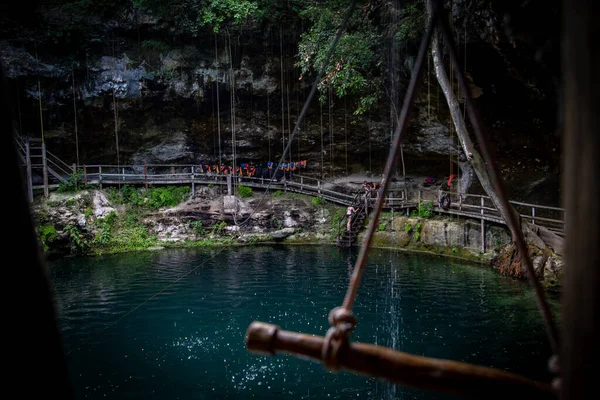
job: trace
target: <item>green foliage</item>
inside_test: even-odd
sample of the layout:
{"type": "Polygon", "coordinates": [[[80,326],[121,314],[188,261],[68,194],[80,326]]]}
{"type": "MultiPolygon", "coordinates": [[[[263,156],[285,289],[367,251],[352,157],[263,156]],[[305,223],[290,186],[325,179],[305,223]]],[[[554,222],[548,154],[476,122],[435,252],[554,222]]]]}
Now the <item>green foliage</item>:
{"type": "Polygon", "coordinates": [[[387,223],[380,223],[378,226],[377,231],[385,231],[387,226],[387,223]]]}
{"type": "Polygon", "coordinates": [[[456,247],[452,247],[451,252],[454,254],[458,253],[458,248],[456,247]]]}
{"type": "Polygon", "coordinates": [[[316,197],[313,197],[311,201],[311,202],[313,206],[317,206],[325,204],[327,202],[320,196],[316,197]]]}
{"type": "Polygon", "coordinates": [[[117,220],[118,218],[118,216],[116,212],[115,211],[111,211],[109,214],[104,217],[103,221],[108,227],[112,228],[117,220]]]}
{"type": "Polygon", "coordinates": [[[212,232],[214,234],[221,235],[224,233],[226,225],[228,224],[224,221],[222,221],[213,225],[212,232]]]}
{"type": "MultiPolygon", "coordinates": [[[[347,95],[354,95],[359,96],[359,104],[354,113],[358,115],[363,113],[374,103],[380,94],[380,78],[372,73],[381,61],[381,53],[376,50],[381,40],[381,36],[372,23],[372,18],[369,12],[370,8],[364,7],[356,10],[350,20],[345,33],[340,39],[335,49],[324,76],[319,84],[321,96],[321,102],[325,103],[327,90],[332,89],[337,97],[341,98],[347,95]]],[[[299,13],[301,17],[310,21],[312,25],[307,32],[302,34],[299,44],[298,60],[296,66],[300,68],[303,76],[319,71],[326,58],[337,31],[344,17],[348,2],[336,0],[329,0],[322,3],[311,3],[307,2],[304,10],[299,13]]]]}
{"type": "Polygon", "coordinates": [[[71,225],[67,225],[64,229],[68,235],[71,246],[71,254],[83,254],[87,248],[88,244],[84,236],[77,226],[71,225]]]}
{"type": "Polygon", "coordinates": [[[416,223],[415,228],[416,232],[419,232],[420,233],[422,229],[422,225],[421,222],[417,222],[417,225],[416,223]]]}
{"type": "Polygon", "coordinates": [[[420,242],[421,235],[422,234],[418,231],[414,233],[414,240],[418,242],[419,240],[420,242]]]}
{"type": "Polygon", "coordinates": [[[251,197],[252,195],[252,188],[245,186],[241,185],[239,186],[238,187],[238,193],[240,197],[244,198],[251,197]]]}
{"type": "Polygon", "coordinates": [[[412,227],[410,223],[406,223],[404,229],[405,233],[409,234],[412,230],[412,227]]]}
{"type": "Polygon", "coordinates": [[[57,190],[58,192],[62,193],[69,192],[73,192],[79,189],[80,186],[82,186],[83,178],[83,170],[80,169],[70,175],[66,181],[61,181],[57,190]]]}
{"type": "Polygon", "coordinates": [[[198,221],[192,221],[191,224],[192,229],[195,235],[198,236],[202,235],[204,232],[203,226],[203,222],[200,220],[196,220],[198,221]]]}
{"type": "Polygon", "coordinates": [[[86,208],[84,215],[87,218],[91,217],[93,214],[93,209],[91,207],[87,207],[89,208],[86,208]]]}
{"type": "Polygon", "coordinates": [[[427,16],[424,5],[424,1],[420,0],[410,2],[406,2],[403,8],[400,22],[396,36],[397,39],[402,41],[409,40],[415,41],[416,40],[420,40],[423,35],[427,16]]]}
{"type": "Polygon", "coordinates": [[[272,197],[275,198],[280,197],[282,195],[282,191],[280,190],[278,190],[272,193],[272,197]]]}
{"type": "Polygon", "coordinates": [[[119,191],[113,188],[107,191],[109,200],[117,204],[125,204],[137,208],[146,208],[150,210],[155,210],[166,207],[173,207],[184,201],[188,196],[191,189],[187,186],[171,186],[151,187],[147,190],[125,185],[119,191]]]}
{"type": "Polygon", "coordinates": [[[431,201],[424,201],[419,204],[418,211],[418,217],[427,219],[432,217],[433,215],[433,202],[431,201]]]}
{"type": "Polygon", "coordinates": [[[214,32],[219,32],[222,27],[241,24],[258,13],[258,2],[246,0],[133,0],[134,7],[142,7],[147,9],[155,16],[176,27],[182,31],[196,36],[200,33],[200,29],[206,27],[211,27],[214,32]]]}
{"type": "Polygon", "coordinates": [[[40,242],[44,251],[47,252],[49,248],[48,244],[56,239],[56,230],[54,226],[50,225],[44,225],[39,228],[38,231],[40,242]]]}

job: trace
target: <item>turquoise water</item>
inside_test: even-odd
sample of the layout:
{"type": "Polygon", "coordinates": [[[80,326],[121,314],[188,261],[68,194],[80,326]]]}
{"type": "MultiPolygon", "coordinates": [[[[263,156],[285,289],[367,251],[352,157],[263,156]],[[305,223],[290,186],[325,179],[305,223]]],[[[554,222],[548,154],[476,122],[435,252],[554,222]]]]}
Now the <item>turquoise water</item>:
{"type": "MultiPolygon", "coordinates": [[[[148,399],[339,399],[358,398],[381,399],[429,399],[448,398],[439,394],[418,391],[346,373],[332,374],[319,364],[286,356],[262,357],[248,354],[244,345],[244,332],[253,320],[275,323],[286,329],[323,335],[327,330],[327,312],[342,301],[357,252],[327,247],[296,247],[292,246],[170,250],[58,261],[50,265],[61,328],[73,385],[78,398],[109,399],[143,398],[148,399]]],[[[542,380],[549,380],[544,368],[550,353],[531,289],[525,283],[501,276],[485,268],[441,258],[374,249],[354,308],[359,321],[353,340],[383,345],[420,355],[458,360],[504,369],[542,380]]]]}

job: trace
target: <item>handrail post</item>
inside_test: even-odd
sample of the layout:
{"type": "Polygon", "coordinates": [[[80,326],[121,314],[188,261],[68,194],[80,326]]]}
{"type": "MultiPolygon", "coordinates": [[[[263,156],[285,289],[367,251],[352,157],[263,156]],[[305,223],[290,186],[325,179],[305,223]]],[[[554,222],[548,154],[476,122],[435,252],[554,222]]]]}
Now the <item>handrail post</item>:
{"type": "Polygon", "coordinates": [[[482,253],[485,253],[486,248],[485,243],[485,222],[483,217],[484,213],[484,208],[485,201],[484,197],[481,197],[481,217],[482,215],[481,222],[481,245],[482,253]]]}
{"type": "Polygon", "coordinates": [[[191,185],[192,195],[194,195],[195,191],[195,176],[194,174],[195,168],[193,164],[191,167],[191,185]]]}
{"type": "Polygon", "coordinates": [[[147,163],[148,162],[144,161],[144,181],[145,189],[148,190],[147,170],[147,163]]]}
{"type": "Polygon", "coordinates": [[[25,139],[26,161],[27,185],[28,199],[31,204],[33,201],[33,192],[32,173],[31,169],[32,169],[31,163],[30,148],[30,139],[28,135],[25,139]]]}
{"type": "Polygon", "coordinates": [[[462,212],[462,194],[459,194],[459,212],[462,212]]]}
{"type": "Polygon", "coordinates": [[[319,179],[317,182],[318,191],[319,197],[321,194],[321,182],[319,179]]]}
{"type": "Polygon", "coordinates": [[[98,176],[99,186],[101,190],[102,188],[102,167],[100,164],[98,167],[99,171],[98,176]]]}
{"type": "Polygon", "coordinates": [[[122,180],[125,181],[125,174],[124,169],[126,168],[122,167],[122,180]]]}
{"type": "Polygon", "coordinates": [[[300,190],[303,191],[303,176],[301,176],[300,179],[300,190]]]}
{"type": "Polygon", "coordinates": [[[48,189],[48,177],[47,162],[46,147],[45,142],[42,142],[42,149],[43,169],[43,177],[44,193],[44,197],[48,197],[49,194],[48,189]]]}
{"type": "Polygon", "coordinates": [[[532,224],[535,225],[535,207],[532,207],[532,224]]]}
{"type": "Polygon", "coordinates": [[[84,185],[87,185],[87,177],[86,166],[84,163],[83,168],[83,173],[84,185]]]}

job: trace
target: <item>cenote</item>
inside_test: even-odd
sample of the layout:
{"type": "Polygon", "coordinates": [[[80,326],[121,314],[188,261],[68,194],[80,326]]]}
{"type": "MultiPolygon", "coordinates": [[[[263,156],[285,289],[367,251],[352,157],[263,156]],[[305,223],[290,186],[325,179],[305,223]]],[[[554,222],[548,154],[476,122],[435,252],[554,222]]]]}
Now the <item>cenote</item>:
{"type": "MultiPolygon", "coordinates": [[[[422,392],[347,373],[331,374],[319,364],[286,356],[260,357],[246,353],[244,341],[245,330],[252,321],[257,320],[278,324],[285,329],[323,335],[327,328],[327,313],[342,301],[357,252],[325,246],[264,247],[181,249],[62,260],[52,263],[50,267],[62,334],[72,382],[77,398],[215,399],[278,398],[303,399],[436,399],[448,397],[429,392],[422,392]]],[[[449,259],[373,249],[355,307],[359,323],[352,340],[383,345],[420,355],[457,360],[500,368],[547,382],[546,363],[550,353],[532,291],[526,283],[501,276],[487,268],[449,259]]]]}

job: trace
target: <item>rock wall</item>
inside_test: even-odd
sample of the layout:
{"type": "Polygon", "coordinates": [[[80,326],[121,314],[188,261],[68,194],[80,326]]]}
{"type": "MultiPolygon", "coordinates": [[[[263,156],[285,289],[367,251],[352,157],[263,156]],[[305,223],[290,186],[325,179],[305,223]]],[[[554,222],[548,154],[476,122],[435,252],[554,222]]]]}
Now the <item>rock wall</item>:
{"type": "MultiPolygon", "coordinates": [[[[507,228],[486,221],[485,228],[485,253],[482,246],[481,224],[473,220],[454,218],[425,219],[402,217],[392,219],[381,219],[380,230],[375,233],[374,245],[378,246],[400,248],[411,250],[422,250],[444,255],[459,257],[488,264],[502,274],[521,279],[528,279],[527,273],[519,258],[515,254],[510,235],[507,228]]],[[[534,232],[526,231],[526,238],[529,249],[529,255],[533,263],[536,276],[550,290],[559,290],[563,271],[562,249],[555,249],[545,243],[534,232]]]]}

